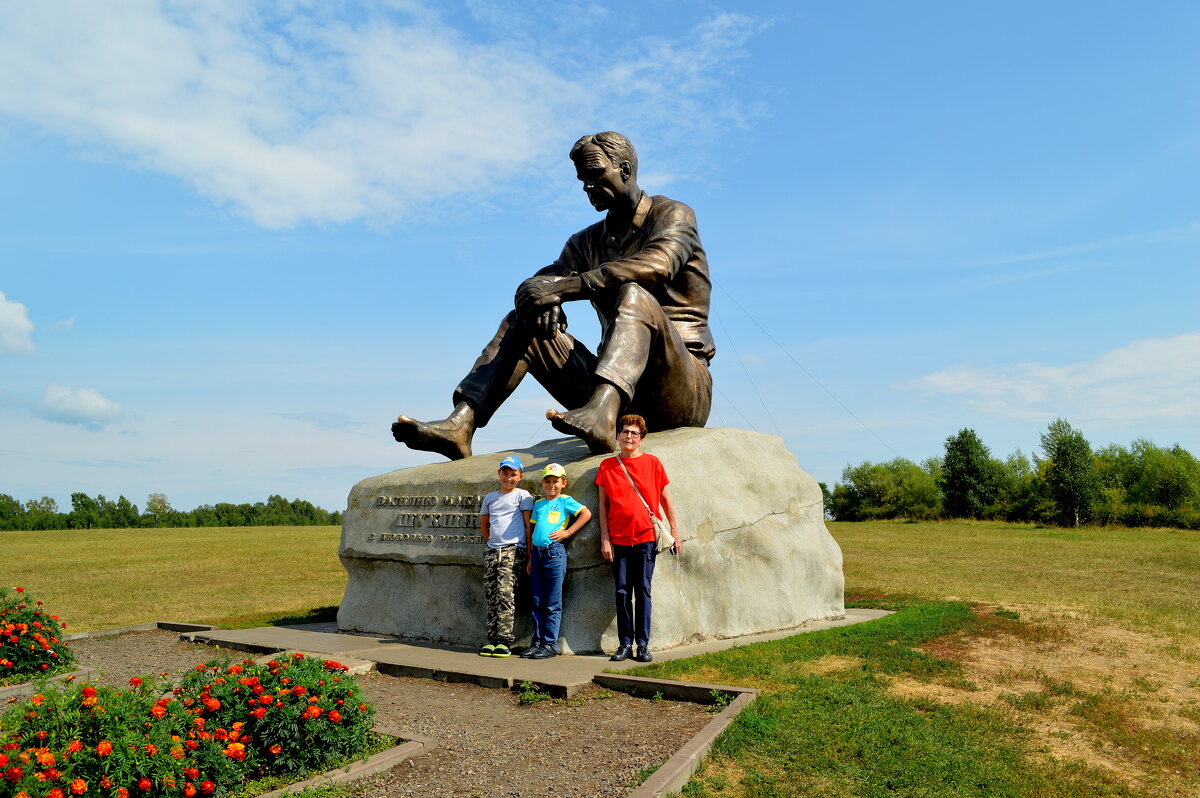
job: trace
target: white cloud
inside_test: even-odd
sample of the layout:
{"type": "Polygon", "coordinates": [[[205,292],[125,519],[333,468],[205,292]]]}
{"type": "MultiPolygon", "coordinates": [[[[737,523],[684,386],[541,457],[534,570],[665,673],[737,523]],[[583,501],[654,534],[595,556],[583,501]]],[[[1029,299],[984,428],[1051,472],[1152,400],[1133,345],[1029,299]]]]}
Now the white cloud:
{"type": "Polygon", "coordinates": [[[59,319],[51,325],[51,329],[59,331],[70,331],[73,327],[76,321],[75,317],[66,317],[68,318],[59,319]]]}
{"type": "Polygon", "coordinates": [[[1165,338],[1139,340],[1086,361],[1058,366],[1039,363],[1026,363],[989,367],[956,367],[919,378],[899,387],[919,389],[932,394],[964,396],[971,407],[997,417],[1038,420],[1060,416],[1083,422],[1094,421],[1124,426],[1158,422],[1193,422],[1200,414],[1200,332],[1165,338]]]}
{"type": "Polygon", "coordinates": [[[282,3],[272,6],[217,0],[200,4],[150,3],[12,3],[0,10],[0,74],[21,77],[0,82],[0,112],[28,119],[66,135],[79,144],[179,178],[203,194],[234,207],[264,227],[286,227],[303,222],[340,223],[358,219],[392,221],[450,198],[491,194],[516,177],[559,162],[575,136],[613,121],[678,137],[701,128],[739,123],[742,116],[733,92],[717,91],[728,76],[721,68],[757,28],[746,18],[725,13],[672,40],[655,38],[631,43],[618,58],[606,47],[576,47],[578,31],[553,43],[489,28],[493,42],[474,41],[416,3],[373,6],[336,16],[345,8],[336,4],[282,3]]]}
{"type": "Polygon", "coordinates": [[[28,309],[24,304],[6,299],[4,292],[0,290],[0,353],[21,354],[31,354],[35,349],[31,336],[34,326],[28,315],[28,309]]]}
{"type": "Polygon", "coordinates": [[[46,389],[40,404],[37,409],[38,414],[45,419],[62,423],[80,425],[94,431],[101,429],[106,425],[119,419],[123,412],[120,405],[108,399],[92,388],[73,388],[52,382],[46,389]]]}

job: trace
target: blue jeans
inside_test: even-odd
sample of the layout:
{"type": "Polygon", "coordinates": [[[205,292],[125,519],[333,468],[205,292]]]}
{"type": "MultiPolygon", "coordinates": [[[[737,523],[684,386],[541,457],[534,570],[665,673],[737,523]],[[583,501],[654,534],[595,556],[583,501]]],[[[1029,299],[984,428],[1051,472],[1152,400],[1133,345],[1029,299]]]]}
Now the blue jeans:
{"type": "Polygon", "coordinates": [[[614,558],[611,566],[616,592],[616,616],[620,645],[648,645],[652,607],[651,598],[651,585],[657,553],[654,540],[631,546],[613,545],[614,558]]]}
{"type": "Polygon", "coordinates": [[[562,589],[567,564],[565,548],[562,543],[552,542],[548,547],[531,547],[531,575],[532,613],[534,628],[532,642],[534,646],[543,645],[557,649],[562,610],[562,589]]]}

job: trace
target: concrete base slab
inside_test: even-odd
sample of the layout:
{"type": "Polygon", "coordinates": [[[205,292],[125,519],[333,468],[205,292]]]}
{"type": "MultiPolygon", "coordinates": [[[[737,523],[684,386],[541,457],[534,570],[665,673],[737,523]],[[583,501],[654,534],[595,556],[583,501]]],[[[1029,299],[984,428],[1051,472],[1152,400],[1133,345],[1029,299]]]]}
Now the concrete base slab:
{"type": "MultiPolygon", "coordinates": [[[[480,657],[474,649],[414,641],[386,636],[338,633],[334,623],[323,623],[235,630],[214,630],[182,634],[183,639],[258,654],[293,650],[322,655],[343,662],[352,659],[372,662],[381,673],[477,684],[488,687],[510,688],[526,680],[543,686],[555,697],[570,697],[591,683],[596,674],[606,671],[623,671],[641,664],[630,660],[616,664],[603,655],[563,655],[544,660],[527,660],[514,655],[507,658],[480,657]]],[[[849,608],[842,619],[831,621],[815,621],[789,629],[730,638],[708,640],[655,653],[656,661],[667,661],[817,630],[860,623],[890,614],[886,611],[849,608]]]]}

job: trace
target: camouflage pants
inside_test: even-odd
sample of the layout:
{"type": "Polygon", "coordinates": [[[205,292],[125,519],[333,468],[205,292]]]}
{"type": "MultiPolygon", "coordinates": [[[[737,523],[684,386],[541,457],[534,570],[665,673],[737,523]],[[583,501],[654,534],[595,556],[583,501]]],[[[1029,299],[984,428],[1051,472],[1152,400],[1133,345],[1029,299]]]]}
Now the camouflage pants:
{"type": "Polygon", "coordinates": [[[485,555],[484,583],[487,606],[487,637],[489,645],[503,644],[511,647],[515,639],[513,632],[515,618],[517,583],[520,574],[524,572],[525,562],[525,548],[513,545],[497,548],[487,548],[485,555]]]}

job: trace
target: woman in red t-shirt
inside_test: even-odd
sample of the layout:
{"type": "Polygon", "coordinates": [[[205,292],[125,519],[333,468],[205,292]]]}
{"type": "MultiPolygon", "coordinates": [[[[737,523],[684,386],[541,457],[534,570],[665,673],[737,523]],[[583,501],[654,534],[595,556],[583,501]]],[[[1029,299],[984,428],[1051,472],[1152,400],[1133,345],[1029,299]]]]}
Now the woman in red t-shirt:
{"type": "Polygon", "coordinates": [[[668,519],[674,541],[671,553],[678,554],[681,547],[675,516],[667,490],[669,481],[660,460],[653,455],[639,451],[647,430],[645,422],[640,415],[628,414],[619,419],[617,439],[621,453],[602,462],[596,478],[599,494],[599,520],[602,557],[610,563],[615,585],[619,647],[609,659],[620,662],[630,657],[639,662],[649,662],[653,659],[648,648],[651,613],[651,585],[657,553],[653,523],[646,505],[658,516],[668,519]],[[629,482],[631,477],[645,500],[645,504],[629,482]]]}

